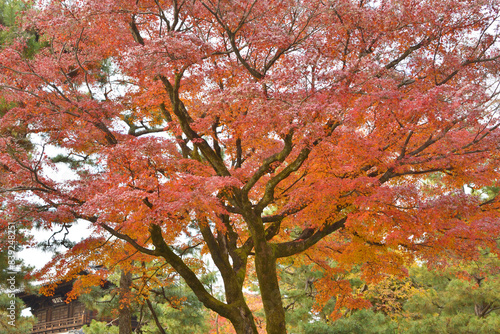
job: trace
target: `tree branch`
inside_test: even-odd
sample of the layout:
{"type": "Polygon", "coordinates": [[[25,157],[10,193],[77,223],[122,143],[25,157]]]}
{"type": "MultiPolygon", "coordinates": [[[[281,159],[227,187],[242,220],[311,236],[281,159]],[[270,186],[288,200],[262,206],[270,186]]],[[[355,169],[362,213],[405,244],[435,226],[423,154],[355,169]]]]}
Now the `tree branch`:
{"type": "Polygon", "coordinates": [[[297,158],[291,163],[287,166],[269,181],[266,185],[265,191],[263,196],[259,202],[255,207],[255,211],[260,214],[266,206],[274,200],[274,192],[277,185],[291,174],[299,169],[303,163],[308,157],[311,151],[312,150],[308,148],[304,148],[299,154],[297,158]]]}
{"type": "Polygon", "coordinates": [[[111,234],[116,237],[129,243],[140,252],[146,254],[153,256],[158,256],[160,255],[157,251],[146,248],[140,245],[133,239],[129,236],[125,234],[123,234],[119,232],[107,225],[103,223],[98,224],[111,234]]]}
{"type": "Polygon", "coordinates": [[[175,254],[165,242],[162,235],[161,226],[154,224],[150,224],[150,232],[153,243],[155,247],[155,255],[158,255],[162,257],[178,272],[195,294],[200,301],[207,307],[227,318],[232,318],[231,314],[233,310],[230,306],[218,300],[208,293],[203,285],[199,280],[196,275],[183,261],[180,257],[175,254]]]}
{"type": "Polygon", "coordinates": [[[310,237],[304,240],[298,240],[284,243],[274,244],[276,257],[278,258],[291,256],[302,252],[314,245],[323,238],[332,233],[344,227],[347,217],[347,216],[332,223],[327,222],[326,224],[310,237]]]}
{"type": "Polygon", "coordinates": [[[284,146],[282,150],[278,153],[274,154],[266,159],[264,161],[260,167],[251,177],[247,182],[242,189],[243,194],[247,194],[263,175],[265,175],[269,170],[271,164],[275,162],[280,162],[281,164],[292,151],[292,143],[293,131],[291,131],[284,137],[284,146]]]}
{"type": "Polygon", "coordinates": [[[201,136],[191,128],[190,124],[192,120],[187,111],[183,102],[179,98],[179,88],[182,75],[180,73],[176,75],[176,79],[173,86],[166,77],[162,75],[159,76],[170,97],[174,114],[176,115],[181,126],[182,130],[189,140],[191,140],[195,146],[199,148],[202,153],[211,165],[215,172],[220,176],[231,176],[231,175],[224,163],[224,162],[201,136]]]}

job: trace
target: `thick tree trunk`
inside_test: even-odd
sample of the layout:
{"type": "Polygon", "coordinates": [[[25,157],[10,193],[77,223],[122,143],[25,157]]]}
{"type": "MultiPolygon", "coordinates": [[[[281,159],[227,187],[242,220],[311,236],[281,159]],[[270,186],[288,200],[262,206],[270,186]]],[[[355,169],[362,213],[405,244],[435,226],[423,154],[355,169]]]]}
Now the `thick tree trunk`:
{"type": "Polygon", "coordinates": [[[271,247],[265,241],[255,245],[256,256],[255,259],[255,266],[260,288],[266,319],[266,330],[268,334],[286,334],[286,329],[285,310],[284,310],[277,276],[276,263],[276,258],[271,247]]]}
{"type": "Polygon", "coordinates": [[[258,333],[253,314],[250,309],[246,303],[245,298],[243,294],[241,286],[237,287],[233,285],[231,290],[231,285],[226,284],[226,298],[228,303],[233,306],[233,308],[230,320],[233,326],[238,334],[256,334],[258,333]]]}
{"type": "Polygon", "coordinates": [[[132,334],[131,318],[130,297],[130,290],[132,283],[132,275],[128,272],[122,271],[120,279],[120,287],[119,313],[119,334],[132,334]]]}
{"type": "MultiPolygon", "coordinates": [[[[258,334],[253,315],[246,303],[242,290],[241,284],[239,284],[235,275],[229,275],[221,270],[225,286],[227,303],[221,302],[208,292],[192,270],[186,265],[178,255],[173,252],[163,239],[161,229],[158,225],[152,224],[150,229],[151,233],[151,238],[156,249],[155,252],[161,256],[182,276],[186,283],[192,290],[204,306],[212,310],[221,316],[229,319],[238,334],[258,334]]],[[[219,263],[224,270],[224,266],[220,261],[220,257],[213,257],[215,264],[219,263]]],[[[208,235],[209,240],[208,244],[210,245],[210,236],[208,235]]]]}
{"type": "Polygon", "coordinates": [[[237,334],[258,334],[258,333],[253,316],[249,309],[245,310],[245,308],[239,308],[239,315],[234,319],[230,319],[231,322],[237,334]]]}

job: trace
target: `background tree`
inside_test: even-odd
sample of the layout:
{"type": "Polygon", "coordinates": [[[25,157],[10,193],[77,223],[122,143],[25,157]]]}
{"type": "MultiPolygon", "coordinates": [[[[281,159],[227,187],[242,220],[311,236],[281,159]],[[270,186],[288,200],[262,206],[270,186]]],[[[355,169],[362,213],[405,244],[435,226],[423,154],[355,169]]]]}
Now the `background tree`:
{"type": "MultiPolygon", "coordinates": [[[[141,284],[143,277],[134,275],[133,274],[129,293],[133,295],[139,293],[140,298],[132,298],[129,306],[131,310],[132,321],[137,324],[136,332],[145,333],[208,333],[208,314],[196,297],[182,282],[172,276],[168,279],[171,281],[151,289],[141,284]]],[[[106,331],[119,333],[120,301],[120,292],[116,285],[105,288],[97,287],[92,287],[89,292],[81,294],[79,298],[88,308],[98,312],[100,321],[94,321],[90,326],[84,327],[84,333],[100,333],[106,331]]],[[[109,281],[119,283],[121,274],[116,273],[109,277],[109,281]]]]}
{"type": "Polygon", "coordinates": [[[50,229],[54,225],[70,226],[84,219],[92,225],[93,235],[53,261],[59,275],[71,274],[90,264],[119,257],[126,263],[156,260],[170,264],[207,308],[230,320],[237,333],[257,333],[256,321],[242,290],[249,271],[255,271],[263,305],[267,333],[286,333],[286,323],[277,270],[279,262],[305,251],[312,263],[324,272],[316,302],[321,304],[339,295],[332,317],[339,317],[342,309],[362,307],[365,303],[356,296],[348,280],[338,280],[339,274],[359,266],[361,279],[371,284],[389,274],[398,275],[416,256],[431,263],[440,261],[438,253],[461,253],[472,259],[479,257],[478,244],[498,252],[496,241],[499,232],[497,200],[482,202],[474,195],[455,190],[466,184],[478,189],[498,179],[498,75],[500,54],[497,41],[499,9],[495,1],[335,1],[167,1],[89,0],[76,2],[59,0],[40,4],[41,12],[31,13],[25,27],[38,32],[47,45],[31,58],[23,57],[23,44],[14,43],[0,53],[0,86],[7,103],[23,101],[7,112],[1,123],[1,161],[6,172],[0,175],[1,189],[9,216],[50,229]],[[224,282],[224,299],[217,299],[200,280],[203,264],[182,253],[193,246],[210,255],[224,282]],[[75,158],[75,179],[62,181],[45,172],[57,167],[46,150],[54,146],[75,158]],[[7,129],[23,123],[32,137],[41,138],[38,150],[32,153],[15,141],[7,129]],[[428,173],[441,173],[441,184],[426,182],[428,173]],[[102,59],[109,59],[113,75],[105,70],[102,59]]]}
{"type": "Polygon", "coordinates": [[[1,281],[0,286],[0,332],[8,334],[22,334],[30,332],[35,321],[34,317],[30,316],[24,316],[20,313],[25,307],[21,299],[14,296],[22,290],[29,291],[35,291],[24,277],[29,271],[31,268],[23,266],[20,261],[18,261],[15,274],[10,270],[13,270],[7,265],[8,261],[5,251],[0,254],[0,277],[1,281]],[[15,312],[13,315],[9,308],[12,307],[11,301],[15,301],[15,312]],[[12,276],[14,276],[16,280],[11,280],[12,276]]]}
{"type": "MultiPolygon", "coordinates": [[[[0,332],[5,333],[25,333],[31,330],[35,320],[32,316],[22,316],[21,312],[24,308],[24,303],[14,295],[22,291],[34,291],[30,281],[25,276],[34,269],[25,265],[18,255],[24,245],[29,242],[26,232],[29,227],[21,223],[5,211],[5,203],[0,200],[0,332]],[[12,301],[16,301],[15,318],[13,319],[9,310],[12,301]]],[[[35,34],[19,27],[23,17],[22,13],[30,7],[25,1],[11,1],[1,0],[0,5],[0,49],[5,49],[20,40],[25,40],[22,55],[26,58],[33,56],[39,46],[35,34]]],[[[8,136],[24,149],[29,152],[33,147],[29,140],[25,126],[20,124],[2,127],[2,137],[8,136]]],[[[3,118],[11,108],[15,107],[18,103],[4,99],[0,97],[0,122],[3,122],[3,118]]],[[[5,174],[11,172],[8,166],[0,162],[0,173],[5,174]]]]}
{"type": "Polygon", "coordinates": [[[499,262],[496,256],[485,252],[483,256],[477,261],[466,262],[449,268],[444,273],[440,270],[428,270],[423,267],[414,267],[411,273],[412,279],[421,291],[406,302],[404,307],[411,315],[403,321],[401,330],[410,333],[434,332],[439,333],[481,333],[496,332],[500,323],[500,301],[497,293],[500,282],[498,266],[499,262]]]}

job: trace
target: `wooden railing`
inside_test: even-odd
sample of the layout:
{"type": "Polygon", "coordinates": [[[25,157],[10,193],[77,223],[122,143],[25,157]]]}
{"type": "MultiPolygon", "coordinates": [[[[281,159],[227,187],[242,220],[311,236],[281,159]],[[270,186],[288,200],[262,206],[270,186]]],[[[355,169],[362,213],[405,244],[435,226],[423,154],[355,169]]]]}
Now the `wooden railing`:
{"type": "Polygon", "coordinates": [[[31,333],[34,334],[62,333],[63,332],[68,331],[72,329],[80,329],[84,324],[88,324],[89,320],[87,315],[80,315],[80,316],[52,321],[48,322],[44,322],[38,323],[34,325],[31,333]]]}

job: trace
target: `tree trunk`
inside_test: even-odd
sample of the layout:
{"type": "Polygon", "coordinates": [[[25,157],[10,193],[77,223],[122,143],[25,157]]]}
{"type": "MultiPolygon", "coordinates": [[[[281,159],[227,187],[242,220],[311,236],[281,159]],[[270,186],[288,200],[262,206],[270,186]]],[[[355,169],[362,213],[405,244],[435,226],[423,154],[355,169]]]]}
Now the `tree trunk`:
{"type": "Polygon", "coordinates": [[[131,318],[130,297],[130,291],[132,283],[132,276],[130,272],[121,271],[120,283],[120,287],[119,313],[119,334],[132,334],[131,318]]]}
{"type": "Polygon", "coordinates": [[[258,333],[253,316],[250,310],[246,307],[240,307],[237,312],[239,313],[235,318],[230,320],[237,334],[258,334],[258,333]]]}
{"type": "Polygon", "coordinates": [[[266,319],[266,330],[268,334],[286,334],[286,329],[285,310],[284,310],[277,276],[276,263],[276,258],[271,247],[265,241],[256,245],[255,249],[256,253],[255,260],[255,266],[260,288],[266,319]]]}

